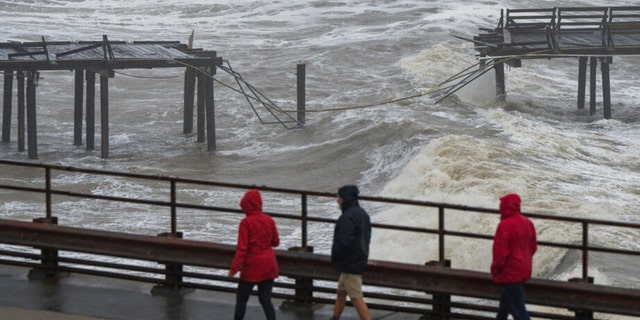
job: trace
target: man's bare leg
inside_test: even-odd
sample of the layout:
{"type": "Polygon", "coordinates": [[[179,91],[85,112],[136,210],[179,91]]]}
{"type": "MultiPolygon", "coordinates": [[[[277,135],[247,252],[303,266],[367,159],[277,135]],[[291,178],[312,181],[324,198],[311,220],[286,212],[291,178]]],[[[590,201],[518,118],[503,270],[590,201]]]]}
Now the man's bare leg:
{"type": "Polygon", "coordinates": [[[364,300],[364,298],[350,298],[351,302],[355,308],[361,320],[370,320],[371,318],[369,310],[364,300]]]}
{"type": "Polygon", "coordinates": [[[345,290],[338,290],[337,292],[337,296],[333,311],[333,317],[337,319],[340,317],[346,305],[346,301],[347,293],[345,290]]]}

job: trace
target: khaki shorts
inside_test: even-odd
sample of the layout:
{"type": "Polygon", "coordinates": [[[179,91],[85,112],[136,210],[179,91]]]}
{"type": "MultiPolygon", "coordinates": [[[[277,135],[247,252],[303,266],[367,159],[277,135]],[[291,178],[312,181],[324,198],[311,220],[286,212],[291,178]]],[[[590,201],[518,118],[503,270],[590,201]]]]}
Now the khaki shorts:
{"type": "Polygon", "coordinates": [[[346,291],[348,296],[351,298],[363,298],[362,287],[362,275],[343,273],[341,273],[338,282],[338,290],[342,290],[346,291]]]}

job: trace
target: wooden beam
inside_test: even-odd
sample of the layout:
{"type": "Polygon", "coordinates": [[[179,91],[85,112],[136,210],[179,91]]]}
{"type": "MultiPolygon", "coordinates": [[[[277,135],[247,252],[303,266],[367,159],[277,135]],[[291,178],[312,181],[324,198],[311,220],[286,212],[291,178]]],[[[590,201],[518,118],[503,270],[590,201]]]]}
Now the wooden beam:
{"type": "MultiPolygon", "coordinates": [[[[207,76],[206,79],[205,95],[206,117],[207,145],[207,151],[214,151],[216,148],[215,121],[214,89],[214,82],[212,76],[207,76]]],[[[208,68],[208,73],[211,74],[213,73],[212,69],[215,68],[212,66],[208,68]]]]}
{"type": "Polygon", "coordinates": [[[196,83],[196,70],[192,68],[187,67],[185,71],[184,80],[184,99],[183,122],[183,133],[188,134],[192,133],[193,129],[194,102],[195,89],[196,83]]]}
{"type": "Polygon", "coordinates": [[[206,97],[206,93],[207,83],[206,77],[200,69],[197,73],[197,142],[205,142],[205,117],[206,97]]]}
{"type": "Polygon", "coordinates": [[[87,70],[85,75],[86,79],[86,118],[85,122],[86,128],[86,151],[93,151],[95,147],[95,80],[96,76],[95,72],[91,70],[87,70]]]}
{"type": "Polygon", "coordinates": [[[603,97],[603,109],[604,119],[611,119],[612,117],[611,99],[610,88],[610,69],[609,65],[611,61],[611,58],[605,58],[607,57],[601,59],[601,65],[603,97]]]}
{"type": "Polygon", "coordinates": [[[16,75],[17,81],[17,101],[18,107],[17,105],[18,139],[18,151],[22,153],[25,149],[25,92],[25,78],[26,74],[22,71],[18,71],[16,75]]]}
{"type": "Polygon", "coordinates": [[[38,152],[37,151],[37,134],[36,111],[36,85],[39,75],[37,71],[28,71],[27,88],[27,96],[26,111],[27,121],[28,153],[28,159],[37,159],[38,152]]]}
{"type": "Polygon", "coordinates": [[[585,109],[585,100],[586,78],[587,62],[588,58],[586,57],[579,57],[579,65],[578,86],[578,90],[577,109],[585,109]]]}
{"type": "Polygon", "coordinates": [[[590,114],[591,116],[595,115],[596,111],[596,82],[597,62],[597,58],[595,57],[590,57],[590,114]]]}
{"type": "Polygon", "coordinates": [[[11,70],[4,70],[4,80],[3,103],[3,107],[2,130],[2,142],[6,143],[10,142],[11,122],[12,107],[13,83],[13,78],[14,72],[11,70]]]}
{"type": "Polygon", "coordinates": [[[105,159],[109,157],[109,94],[108,96],[109,90],[108,84],[109,82],[109,76],[101,73],[100,78],[100,88],[101,124],[101,157],[105,159]]]}
{"type": "Polygon", "coordinates": [[[83,108],[83,104],[84,76],[84,70],[80,69],[75,70],[74,103],[74,145],[79,147],[82,143],[82,135],[83,108]]]}

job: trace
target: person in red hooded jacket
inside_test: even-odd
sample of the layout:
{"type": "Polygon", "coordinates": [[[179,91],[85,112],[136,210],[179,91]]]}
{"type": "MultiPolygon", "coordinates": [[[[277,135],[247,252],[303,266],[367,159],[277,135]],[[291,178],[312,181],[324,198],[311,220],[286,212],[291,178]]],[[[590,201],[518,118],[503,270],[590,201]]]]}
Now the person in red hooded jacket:
{"type": "Polygon", "coordinates": [[[275,310],[271,298],[274,280],[279,274],[279,268],[273,248],[279,246],[279,236],[275,222],[272,217],[262,212],[262,200],[259,191],[251,188],[243,197],[240,202],[240,207],[247,216],[240,222],[236,250],[228,276],[232,277],[240,270],[240,280],[238,284],[234,320],[240,320],[244,318],[247,303],[253,287],[257,284],[259,301],[268,320],[275,320],[275,310]]]}
{"type": "Polygon", "coordinates": [[[506,320],[509,313],[517,320],[529,320],[530,318],[525,306],[524,287],[523,283],[531,278],[532,270],[532,260],[537,248],[537,241],[535,228],[533,224],[528,218],[521,214],[520,208],[521,200],[518,195],[513,193],[500,198],[500,210],[501,218],[494,236],[493,249],[493,258],[491,266],[491,273],[494,282],[504,285],[500,298],[498,312],[496,316],[496,320],[506,320]]]}

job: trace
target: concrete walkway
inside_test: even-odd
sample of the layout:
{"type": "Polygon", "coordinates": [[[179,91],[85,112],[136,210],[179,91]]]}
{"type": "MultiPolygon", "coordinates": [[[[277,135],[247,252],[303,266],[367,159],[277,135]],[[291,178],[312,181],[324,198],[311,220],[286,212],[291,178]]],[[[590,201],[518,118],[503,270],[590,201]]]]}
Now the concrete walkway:
{"type": "MultiPolygon", "coordinates": [[[[141,320],[191,320],[232,319],[235,302],[235,294],[197,290],[183,296],[168,297],[150,295],[151,284],[92,276],[72,274],[57,282],[34,280],[27,279],[28,269],[10,266],[0,265],[0,320],[89,320],[106,319],[141,320]]],[[[278,320],[326,320],[330,318],[332,306],[328,305],[300,308],[282,307],[282,301],[274,299],[278,320]]],[[[399,320],[418,320],[421,316],[415,315],[372,310],[372,319],[399,320]]],[[[245,320],[264,319],[264,315],[256,297],[251,296],[245,320]]],[[[341,320],[359,319],[354,309],[348,306],[341,320]]]]}

